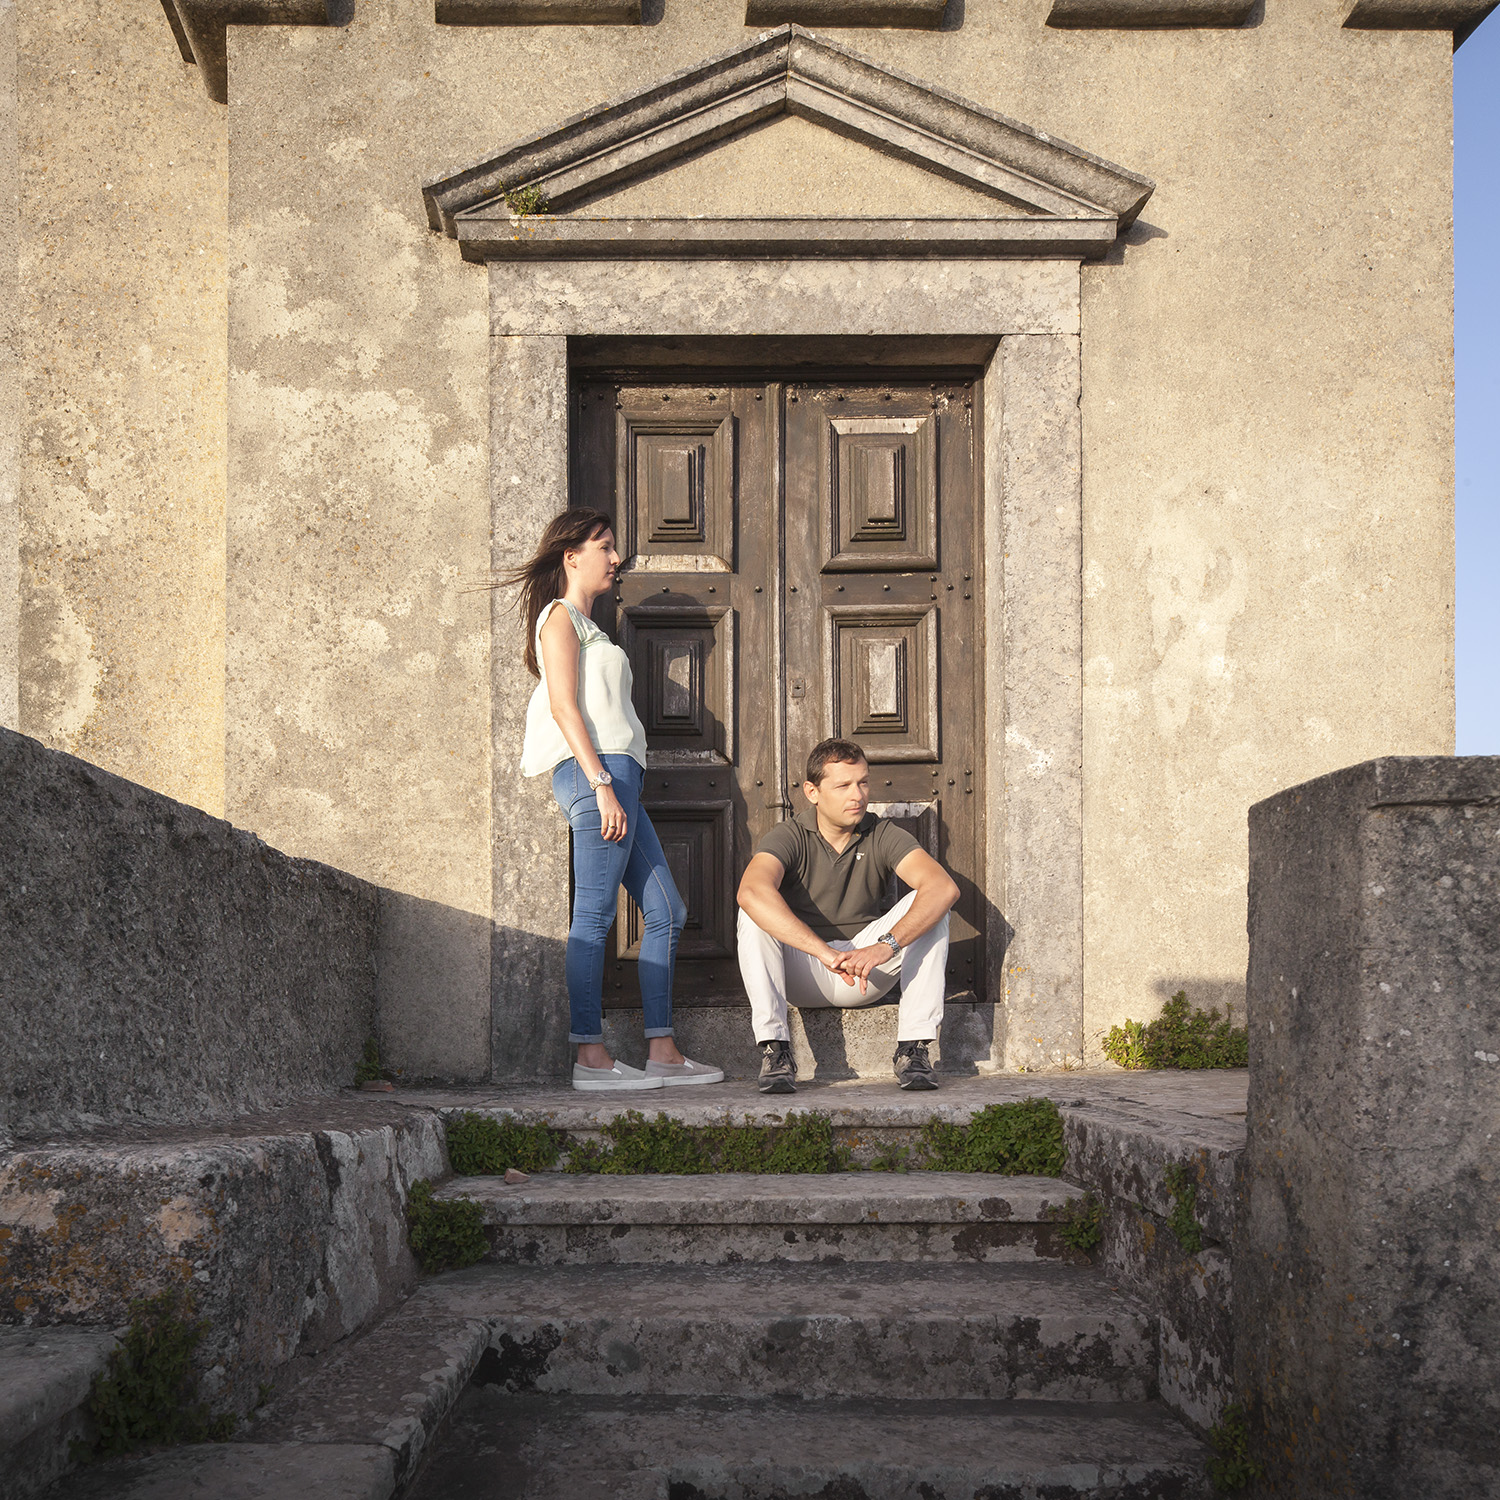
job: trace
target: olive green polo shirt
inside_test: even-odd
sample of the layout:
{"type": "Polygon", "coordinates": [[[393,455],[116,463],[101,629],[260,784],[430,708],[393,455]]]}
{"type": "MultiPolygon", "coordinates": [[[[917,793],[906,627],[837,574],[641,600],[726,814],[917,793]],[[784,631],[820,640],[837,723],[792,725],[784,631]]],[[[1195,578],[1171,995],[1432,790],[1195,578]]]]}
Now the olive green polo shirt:
{"type": "Polygon", "coordinates": [[[817,830],[816,809],[808,808],[769,830],[755,851],[773,856],[786,870],[779,891],[793,913],[823,939],[853,939],[862,928],[887,910],[887,883],[897,865],[920,846],[916,839],[896,824],[868,812],[851,835],[842,853],[836,853],[817,830]]]}

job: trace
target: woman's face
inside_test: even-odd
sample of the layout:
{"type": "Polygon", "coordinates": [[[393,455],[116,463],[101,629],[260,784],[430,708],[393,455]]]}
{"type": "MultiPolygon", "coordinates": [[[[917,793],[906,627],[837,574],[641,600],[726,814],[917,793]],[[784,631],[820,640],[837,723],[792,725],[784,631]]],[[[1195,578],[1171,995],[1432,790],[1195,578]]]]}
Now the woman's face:
{"type": "Polygon", "coordinates": [[[620,561],[612,531],[604,530],[584,543],[580,548],[565,554],[565,561],[570,572],[585,589],[595,594],[606,592],[613,583],[620,561]]]}

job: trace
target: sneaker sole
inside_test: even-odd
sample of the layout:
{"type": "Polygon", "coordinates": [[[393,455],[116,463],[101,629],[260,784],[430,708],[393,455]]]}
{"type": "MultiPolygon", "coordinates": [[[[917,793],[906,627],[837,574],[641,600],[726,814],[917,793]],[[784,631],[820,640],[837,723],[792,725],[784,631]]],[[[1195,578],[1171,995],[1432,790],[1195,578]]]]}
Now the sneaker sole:
{"type": "Polygon", "coordinates": [[[790,1094],[796,1091],[794,1082],[789,1079],[774,1079],[769,1081],[759,1083],[758,1087],[760,1092],[767,1094],[790,1094]]]}
{"type": "Polygon", "coordinates": [[[579,1091],[632,1091],[660,1089],[664,1081],[656,1077],[636,1080],[609,1081],[601,1080],[572,1080],[573,1089],[579,1091]]]}
{"type": "Polygon", "coordinates": [[[724,1078],[724,1074],[720,1069],[711,1073],[694,1076],[664,1076],[659,1079],[663,1087],[701,1085],[722,1082],[724,1078]]]}
{"type": "Polygon", "coordinates": [[[899,1081],[899,1087],[904,1090],[913,1091],[934,1091],[939,1087],[936,1081],[928,1078],[910,1077],[899,1081]]]}

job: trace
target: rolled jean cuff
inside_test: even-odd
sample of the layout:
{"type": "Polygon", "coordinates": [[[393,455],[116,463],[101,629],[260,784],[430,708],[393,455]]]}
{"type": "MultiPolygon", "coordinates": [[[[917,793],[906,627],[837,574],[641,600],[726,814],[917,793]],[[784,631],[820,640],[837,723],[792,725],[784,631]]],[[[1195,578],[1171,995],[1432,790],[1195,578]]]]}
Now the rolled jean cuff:
{"type": "Polygon", "coordinates": [[[570,1033],[568,1038],[569,1044],[590,1044],[601,1043],[604,1039],[602,1033],[585,1036],[570,1033]]]}
{"type": "Polygon", "coordinates": [[[644,1031],[645,1038],[650,1039],[665,1037],[670,1037],[674,1035],[674,1029],[670,1026],[663,1028],[659,1027],[655,1028],[646,1028],[644,1031]]]}

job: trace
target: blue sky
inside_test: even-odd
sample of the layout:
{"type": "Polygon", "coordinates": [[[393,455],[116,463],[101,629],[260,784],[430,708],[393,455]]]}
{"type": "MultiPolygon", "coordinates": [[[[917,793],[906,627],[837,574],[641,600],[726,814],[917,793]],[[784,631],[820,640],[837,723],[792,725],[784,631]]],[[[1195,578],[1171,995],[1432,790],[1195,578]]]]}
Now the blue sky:
{"type": "Polygon", "coordinates": [[[1457,460],[1456,521],[1457,537],[1457,753],[1500,755],[1500,190],[1500,14],[1497,10],[1454,55],[1455,163],[1455,321],[1457,460]]]}

